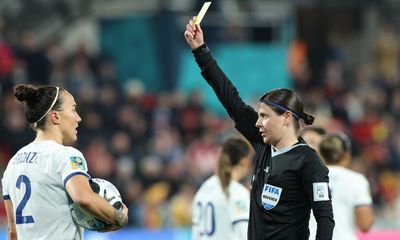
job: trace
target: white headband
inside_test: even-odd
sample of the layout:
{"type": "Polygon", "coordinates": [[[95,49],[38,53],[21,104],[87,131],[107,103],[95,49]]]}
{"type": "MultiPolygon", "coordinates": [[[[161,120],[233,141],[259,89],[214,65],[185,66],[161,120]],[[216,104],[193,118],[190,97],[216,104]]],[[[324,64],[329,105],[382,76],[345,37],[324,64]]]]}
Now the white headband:
{"type": "Polygon", "coordinates": [[[37,121],[33,123],[35,129],[37,127],[37,123],[43,119],[50,111],[54,106],[58,98],[59,92],[59,87],[56,87],[56,95],[50,107],[37,121]]]}

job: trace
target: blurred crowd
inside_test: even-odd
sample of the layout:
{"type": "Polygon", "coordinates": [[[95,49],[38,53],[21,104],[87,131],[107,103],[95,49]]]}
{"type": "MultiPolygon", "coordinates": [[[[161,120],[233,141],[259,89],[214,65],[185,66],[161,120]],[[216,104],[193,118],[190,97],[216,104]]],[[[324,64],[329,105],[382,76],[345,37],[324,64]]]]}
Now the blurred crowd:
{"type": "MultiPolygon", "coordinates": [[[[124,81],[118,78],[115,65],[111,58],[101,55],[94,56],[88,54],[84,45],[77,47],[74,53],[67,55],[58,42],[50,42],[45,45],[36,44],[34,33],[24,33],[19,43],[10,43],[0,37],[0,174],[4,171],[11,156],[20,148],[34,139],[34,134],[25,121],[22,109],[12,96],[12,87],[18,83],[51,84],[66,88],[74,95],[78,106],[78,112],[83,119],[78,129],[78,141],[75,146],[82,151],[87,161],[91,176],[107,179],[116,185],[129,209],[130,218],[129,225],[133,227],[155,228],[170,227],[187,227],[191,225],[191,203],[198,186],[214,172],[221,139],[236,133],[231,120],[218,116],[203,105],[201,92],[194,91],[187,94],[174,91],[149,93],[139,79],[124,81]]],[[[365,174],[371,183],[375,209],[378,218],[377,227],[400,228],[400,111],[399,36],[390,27],[384,27],[376,37],[375,46],[371,51],[374,62],[364,66],[350,66],[342,47],[334,41],[322,51],[324,58],[318,79],[309,60],[309,46],[300,39],[294,41],[288,50],[288,68],[293,80],[293,86],[303,98],[308,111],[316,116],[316,125],[324,127],[329,131],[340,130],[348,134],[353,142],[353,155],[352,168],[365,174]]],[[[5,208],[0,202],[0,221],[5,224],[5,208]]]]}
{"type": "MultiPolygon", "coordinates": [[[[194,91],[186,96],[176,92],[169,92],[153,94],[146,92],[140,81],[131,80],[122,85],[117,77],[114,64],[109,58],[101,56],[89,56],[82,44],[71,56],[65,56],[63,49],[56,42],[42,47],[36,44],[34,33],[26,33],[19,44],[12,46],[2,39],[0,43],[0,79],[1,86],[0,105],[0,171],[3,172],[11,156],[23,146],[34,139],[34,132],[27,124],[23,115],[23,108],[14,100],[12,88],[16,83],[51,84],[65,88],[73,94],[78,105],[78,112],[83,120],[78,129],[78,141],[75,146],[85,155],[91,176],[107,179],[114,183],[120,191],[123,199],[130,209],[130,225],[136,227],[156,228],[167,227],[183,227],[191,225],[191,202],[197,188],[205,178],[213,174],[221,140],[225,135],[233,134],[233,126],[230,120],[218,118],[212,111],[205,109],[202,105],[201,93],[194,91]]],[[[5,213],[2,208],[0,221],[5,222],[5,213]]]]}
{"type": "Polygon", "coordinates": [[[400,228],[400,127],[400,90],[399,59],[400,50],[399,37],[392,25],[383,24],[375,36],[371,49],[363,49],[370,60],[365,60],[358,64],[352,64],[348,53],[343,49],[352,50],[345,46],[349,43],[334,34],[329,35],[326,46],[318,51],[318,61],[310,61],[309,49],[313,46],[308,46],[303,40],[297,39],[293,42],[289,50],[288,64],[295,88],[303,97],[305,104],[316,117],[316,125],[324,127],[329,131],[342,131],[351,137],[353,159],[350,167],[355,170],[364,174],[370,182],[377,219],[376,227],[400,228]]]}

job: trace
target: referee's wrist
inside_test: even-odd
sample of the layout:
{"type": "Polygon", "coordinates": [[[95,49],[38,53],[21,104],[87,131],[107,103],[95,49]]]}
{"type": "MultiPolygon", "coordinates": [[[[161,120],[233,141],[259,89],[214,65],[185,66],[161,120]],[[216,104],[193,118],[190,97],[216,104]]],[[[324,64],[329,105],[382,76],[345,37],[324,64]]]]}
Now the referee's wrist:
{"type": "Polygon", "coordinates": [[[206,69],[214,62],[211,52],[206,44],[206,42],[199,47],[193,50],[192,52],[195,59],[198,65],[201,69],[203,71],[206,69]]]}
{"type": "Polygon", "coordinates": [[[207,43],[203,43],[202,45],[193,50],[192,49],[192,53],[197,57],[198,55],[199,57],[206,54],[210,51],[207,45],[205,44],[207,43]]]}

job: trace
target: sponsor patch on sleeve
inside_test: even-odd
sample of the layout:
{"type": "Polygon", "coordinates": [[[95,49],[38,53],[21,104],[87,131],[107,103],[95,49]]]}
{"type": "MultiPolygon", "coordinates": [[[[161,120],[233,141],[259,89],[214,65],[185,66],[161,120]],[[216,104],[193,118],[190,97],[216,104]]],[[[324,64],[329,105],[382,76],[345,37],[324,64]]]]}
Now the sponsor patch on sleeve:
{"type": "Polygon", "coordinates": [[[86,166],[84,161],[81,157],[75,156],[71,156],[70,158],[71,164],[71,168],[73,169],[77,169],[86,170],[86,166]]]}
{"type": "Polygon", "coordinates": [[[314,183],[313,184],[313,200],[316,201],[325,201],[329,200],[328,182],[316,182],[314,183]]]}

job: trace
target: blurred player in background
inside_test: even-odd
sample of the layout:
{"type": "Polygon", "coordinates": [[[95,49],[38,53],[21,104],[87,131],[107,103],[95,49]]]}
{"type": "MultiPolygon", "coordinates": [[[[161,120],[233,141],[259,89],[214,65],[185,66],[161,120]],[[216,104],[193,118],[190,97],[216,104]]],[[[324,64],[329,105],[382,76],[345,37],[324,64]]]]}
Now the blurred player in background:
{"type": "Polygon", "coordinates": [[[328,134],[320,143],[319,148],[321,156],[328,166],[330,182],[329,184],[332,194],[332,201],[334,216],[336,224],[333,235],[333,239],[338,240],[357,240],[356,231],[359,230],[363,232],[368,232],[374,221],[374,216],[369,184],[366,178],[361,174],[346,168],[350,162],[351,156],[351,145],[350,141],[346,135],[341,133],[328,134]]]}
{"type": "Polygon", "coordinates": [[[190,20],[186,27],[184,35],[192,51],[203,76],[212,88],[234,122],[237,129],[252,145],[256,153],[255,157],[256,163],[252,182],[248,236],[250,240],[261,239],[290,239],[305,240],[309,238],[308,224],[312,208],[318,222],[317,235],[318,240],[331,240],[334,224],[330,194],[328,187],[328,170],[316,152],[309,147],[299,135],[302,124],[310,125],[314,122],[314,117],[304,112],[304,106],[302,100],[291,89],[276,89],[268,92],[260,98],[257,111],[242,101],[235,87],[220,68],[208,48],[204,41],[203,32],[199,25],[190,20]]]}
{"type": "Polygon", "coordinates": [[[243,140],[238,138],[231,138],[223,143],[221,152],[218,161],[218,165],[216,174],[205,181],[196,194],[193,203],[193,217],[192,240],[243,240],[247,239],[247,232],[249,215],[250,199],[250,195],[248,189],[241,185],[238,181],[248,174],[251,166],[252,151],[249,144],[243,140]]]}
{"type": "Polygon", "coordinates": [[[4,200],[7,214],[8,228],[8,239],[83,239],[83,229],[74,222],[70,213],[68,195],[85,210],[111,225],[103,231],[116,230],[126,225],[128,220],[127,215],[128,210],[125,205],[120,213],[104,199],[94,192],[89,185],[86,161],[81,152],[74,148],[64,145],[74,143],[77,138],[77,128],[81,119],[76,110],[76,104],[72,95],[67,91],[58,87],[48,86],[36,86],[21,84],[14,87],[14,95],[18,101],[25,103],[25,116],[28,122],[32,123],[37,134],[35,140],[19,150],[10,160],[6,169],[2,180],[4,200]]]}
{"type": "Polygon", "coordinates": [[[301,131],[300,135],[308,145],[316,151],[319,152],[319,145],[321,141],[326,133],[325,129],[324,129],[320,127],[307,126],[301,131]]]}

